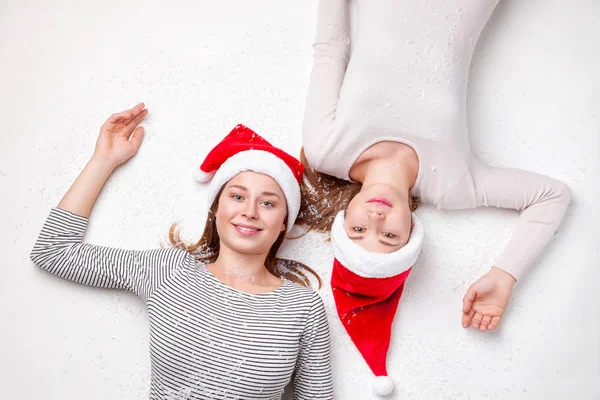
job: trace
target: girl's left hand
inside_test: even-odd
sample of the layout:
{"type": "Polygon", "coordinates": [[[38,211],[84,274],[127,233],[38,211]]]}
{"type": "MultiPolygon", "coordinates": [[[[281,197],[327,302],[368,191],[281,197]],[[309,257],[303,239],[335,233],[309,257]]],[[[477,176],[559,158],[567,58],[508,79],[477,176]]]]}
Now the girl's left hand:
{"type": "Polygon", "coordinates": [[[506,272],[493,266],[488,273],[473,283],[468,289],[463,299],[462,322],[463,328],[468,328],[470,324],[474,328],[483,331],[493,330],[498,326],[505,311],[511,295],[513,286],[516,281],[514,277],[506,272]]]}
{"type": "Polygon", "coordinates": [[[123,163],[136,154],[142,141],[144,134],[144,127],[138,126],[148,113],[144,103],[140,103],[133,108],[111,115],[102,126],[96,144],[94,154],[94,158],[103,160],[113,167],[123,163]]]}

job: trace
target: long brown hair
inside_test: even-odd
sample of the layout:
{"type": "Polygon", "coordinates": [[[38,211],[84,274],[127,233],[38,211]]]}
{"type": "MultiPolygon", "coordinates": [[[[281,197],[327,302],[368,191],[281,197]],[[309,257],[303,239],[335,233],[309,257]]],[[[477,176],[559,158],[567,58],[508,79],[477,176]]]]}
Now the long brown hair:
{"type": "MultiPolygon", "coordinates": [[[[224,187],[224,185],[218,193],[210,208],[202,236],[196,243],[188,243],[181,238],[181,234],[178,223],[173,223],[170,228],[167,240],[169,246],[186,251],[192,255],[199,261],[206,263],[211,263],[215,262],[219,255],[220,245],[220,238],[217,231],[215,215],[218,207],[218,202],[224,187]]],[[[265,261],[265,266],[268,271],[275,276],[281,279],[286,279],[306,287],[310,286],[311,282],[306,273],[310,274],[317,280],[319,289],[322,285],[322,281],[319,275],[311,268],[301,262],[277,257],[276,255],[286,236],[286,230],[283,230],[271,247],[265,261]]]]}
{"type": "MultiPolygon", "coordinates": [[[[341,210],[346,210],[350,202],[361,190],[362,184],[358,182],[351,182],[317,171],[309,165],[302,148],[300,152],[300,159],[305,169],[305,174],[301,187],[302,201],[299,215],[296,220],[296,224],[302,226],[307,231],[314,230],[325,233],[330,232],[336,215],[341,210]]],[[[409,201],[410,211],[416,210],[420,203],[417,197],[410,196],[409,201]]]]}

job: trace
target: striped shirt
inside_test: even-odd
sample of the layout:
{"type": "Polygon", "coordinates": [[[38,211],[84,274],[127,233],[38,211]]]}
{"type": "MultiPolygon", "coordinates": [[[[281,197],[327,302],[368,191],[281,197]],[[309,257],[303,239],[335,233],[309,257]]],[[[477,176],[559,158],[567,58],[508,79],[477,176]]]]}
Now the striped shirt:
{"type": "Polygon", "coordinates": [[[325,309],[320,296],[311,289],[286,281],[277,290],[260,294],[250,294],[238,291],[220,282],[205,266],[186,251],[169,248],[140,251],[132,251],[91,245],[82,242],[88,219],[54,207],[50,212],[31,254],[32,261],[41,268],[66,279],[98,287],[126,289],[134,293],[146,303],[150,320],[151,399],[281,399],[285,386],[293,379],[294,399],[333,399],[329,330],[325,309]]]}

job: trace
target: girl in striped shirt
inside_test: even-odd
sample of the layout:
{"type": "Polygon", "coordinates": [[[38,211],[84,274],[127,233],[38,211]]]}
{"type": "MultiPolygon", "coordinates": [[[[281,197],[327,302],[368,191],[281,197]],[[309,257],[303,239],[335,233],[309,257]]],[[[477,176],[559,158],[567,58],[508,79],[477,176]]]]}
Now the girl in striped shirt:
{"type": "Polygon", "coordinates": [[[140,297],[146,304],[150,320],[151,385],[149,399],[281,399],[285,386],[293,380],[294,399],[329,399],[333,398],[329,328],[322,300],[310,287],[309,274],[321,281],[314,271],[301,263],[277,258],[276,253],[294,222],[300,208],[300,185],[304,168],[298,160],[270,144],[248,128],[239,125],[210,152],[197,174],[202,181],[211,180],[209,188],[210,209],[202,238],[192,245],[181,240],[176,225],[171,228],[169,238],[171,247],[145,251],[132,251],[96,246],[82,242],[91,209],[101,189],[113,170],[136,154],[144,135],[144,129],[139,125],[148,112],[142,103],[129,110],[112,115],[101,128],[93,156],[55,209],[51,210],[31,254],[32,261],[44,270],[73,281],[100,287],[126,289],[140,297]]]}

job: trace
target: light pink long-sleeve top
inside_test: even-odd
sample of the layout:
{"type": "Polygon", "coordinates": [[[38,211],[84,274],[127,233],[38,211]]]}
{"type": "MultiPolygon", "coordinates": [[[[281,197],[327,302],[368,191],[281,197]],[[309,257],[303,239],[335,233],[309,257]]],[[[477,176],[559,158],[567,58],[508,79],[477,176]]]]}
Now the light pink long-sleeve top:
{"type": "Polygon", "coordinates": [[[519,221],[506,246],[493,264],[519,279],[552,237],[561,221],[570,200],[570,192],[567,186],[558,180],[523,170],[490,167],[482,164],[471,154],[467,121],[467,84],[471,58],[478,38],[498,2],[491,0],[457,0],[435,1],[399,0],[357,0],[358,10],[356,37],[350,53],[348,0],[321,0],[318,11],[317,34],[314,46],[314,62],[308,94],[303,127],[303,143],[307,160],[318,171],[348,180],[351,167],[361,153],[373,144],[383,141],[401,142],[411,146],[419,157],[419,172],[411,193],[440,209],[463,209],[489,205],[521,211],[519,221]]]}

